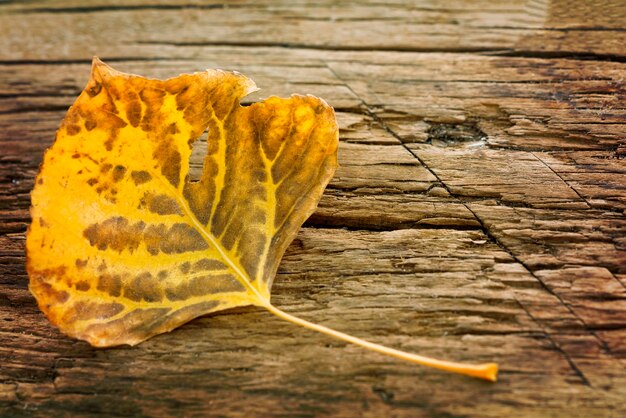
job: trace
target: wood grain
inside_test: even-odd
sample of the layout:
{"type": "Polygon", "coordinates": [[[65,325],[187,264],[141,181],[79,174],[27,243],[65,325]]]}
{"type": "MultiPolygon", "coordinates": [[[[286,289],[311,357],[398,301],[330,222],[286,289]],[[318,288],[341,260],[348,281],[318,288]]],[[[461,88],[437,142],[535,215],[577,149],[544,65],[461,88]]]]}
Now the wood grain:
{"type": "MultiPolygon", "coordinates": [[[[493,0],[347,3],[322,0],[316,2],[163,0],[63,1],[3,2],[0,6],[0,416],[292,416],[617,417],[626,414],[626,178],[626,8],[621,1],[525,0],[514,3],[493,0]],[[502,370],[499,383],[490,384],[403,364],[295,327],[252,307],[204,317],[133,348],[96,349],[60,334],[43,316],[27,289],[24,254],[30,192],[40,161],[68,107],[87,82],[92,54],[125,71],[160,78],[211,68],[235,69],[254,79],[262,90],[246,98],[247,104],[271,95],[309,93],[323,97],[336,109],[340,130],[340,167],[315,212],[287,251],[275,281],[273,302],[290,313],[393,347],[454,360],[500,362],[502,370]]],[[[200,171],[205,142],[196,144],[191,162],[192,176],[200,171]]]]}

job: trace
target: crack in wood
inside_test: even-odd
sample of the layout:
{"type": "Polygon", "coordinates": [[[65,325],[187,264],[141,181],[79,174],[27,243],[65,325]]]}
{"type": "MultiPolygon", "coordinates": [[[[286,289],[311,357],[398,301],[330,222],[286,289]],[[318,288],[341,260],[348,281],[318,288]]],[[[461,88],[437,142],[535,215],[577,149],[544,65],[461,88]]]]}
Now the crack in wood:
{"type": "MultiPolygon", "coordinates": [[[[532,318],[535,323],[544,330],[544,334],[546,339],[551,343],[555,350],[559,352],[565,359],[575,374],[580,378],[584,385],[590,387],[592,386],[589,380],[576,364],[569,354],[556,342],[550,333],[543,326],[540,321],[536,318],[531,313],[522,302],[518,301],[520,308],[524,310],[529,317],[532,318]]],[[[537,281],[541,282],[540,280],[537,281]]],[[[545,284],[544,287],[545,290],[545,284]]]]}
{"type": "MultiPolygon", "coordinates": [[[[584,323],[572,309],[569,305],[564,302],[560,296],[554,292],[539,278],[529,269],[527,265],[523,262],[509,249],[494,236],[484,223],[468,205],[459,200],[474,216],[481,226],[481,229],[491,242],[495,243],[512,257],[515,261],[521,265],[541,284],[545,291],[556,297],[562,305],[566,307],[572,314],[584,323]]],[[[553,339],[548,333],[548,337],[556,349],[563,354],[572,369],[581,379],[586,386],[591,386],[589,381],[571,358],[567,352],[561,349],[561,347],[555,343],[553,339]]],[[[427,164],[408,148],[403,144],[407,150],[411,152],[420,163],[436,177],[441,185],[449,192],[451,196],[456,197],[453,192],[427,164]]],[[[371,116],[375,119],[391,134],[395,136],[394,132],[386,127],[383,121],[372,112],[371,116]]],[[[525,307],[520,304],[523,309],[528,313],[531,318],[535,319],[526,309],[525,307]]],[[[539,322],[535,321],[540,326],[539,322]]]]}
{"type": "MultiPolygon", "coordinates": [[[[366,102],[355,93],[348,84],[344,82],[353,94],[361,100],[363,106],[372,118],[390,134],[402,142],[402,146],[414,156],[419,162],[424,167],[435,177],[441,186],[447,190],[449,194],[466,207],[472,214],[476,220],[480,224],[480,228],[488,239],[506,252],[531,275],[543,289],[545,291],[555,297],[559,302],[563,306],[576,318],[584,324],[584,322],[570,306],[542,280],[534,274],[532,270],[523,262],[508,248],[499,240],[498,240],[486,226],[481,218],[449,188],[435,172],[414,152],[409,148],[406,145],[396,133],[386,125],[384,121],[374,112],[370,110],[366,102]]],[[[566,350],[557,343],[549,332],[544,329],[546,337],[557,351],[564,357],[575,374],[580,378],[584,385],[591,387],[591,383],[566,350]]],[[[528,310],[524,304],[518,300],[519,305],[538,326],[544,328],[540,321],[535,318],[528,310]]],[[[445,132],[440,135],[446,135],[448,129],[459,129],[454,125],[447,125],[443,124],[445,132]]],[[[600,344],[605,344],[595,333],[590,332],[600,344]]],[[[470,139],[473,135],[486,135],[480,131],[475,131],[470,134],[470,139]]],[[[329,68],[338,79],[342,80],[336,72],[329,66],[329,68]]],[[[535,158],[539,159],[533,154],[535,158]]]]}
{"type": "Polygon", "coordinates": [[[591,206],[588,201],[587,199],[586,199],[567,181],[549,165],[542,159],[538,157],[535,153],[531,152],[532,155],[546,167],[567,185],[580,199],[586,203],[589,208],[591,208],[591,206]]]}

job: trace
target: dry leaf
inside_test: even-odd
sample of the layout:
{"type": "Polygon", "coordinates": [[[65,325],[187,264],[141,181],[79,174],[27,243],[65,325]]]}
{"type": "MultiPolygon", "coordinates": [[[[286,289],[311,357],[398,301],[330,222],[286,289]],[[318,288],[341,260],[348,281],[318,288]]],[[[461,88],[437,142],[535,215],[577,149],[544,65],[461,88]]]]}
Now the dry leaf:
{"type": "Polygon", "coordinates": [[[134,344],[176,327],[199,315],[269,299],[271,282],[283,253],[305,219],[311,214],[336,167],[337,128],[333,111],[324,101],[313,97],[272,98],[243,108],[238,102],[256,88],[253,82],[242,75],[219,71],[210,71],[159,81],[120,73],[95,60],[89,84],[67,114],[52,148],[47,152],[32,197],[32,224],[28,237],[28,265],[32,290],[49,319],[66,333],[99,346],[134,344]],[[192,142],[208,128],[208,151],[201,179],[197,183],[187,180],[192,142]]]}
{"type": "MultiPolygon", "coordinates": [[[[167,332],[200,315],[237,306],[258,305],[289,321],[382,352],[423,364],[435,361],[375,345],[292,316],[270,305],[270,288],[281,257],[303,222],[314,210],[323,191],[335,171],[338,135],[334,112],[323,100],[310,96],[274,97],[244,108],[239,100],[256,89],[254,82],[240,74],[213,70],[161,81],[120,73],[95,58],[89,83],[65,117],[53,146],[47,151],[32,194],[32,220],[27,239],[28,270],[31,290],[49,319],[65,333],[98,346],[136,344],[159,333],[167,332]],[[188,179],[191,144],[208,128],[208,150],[200,180],[195,182],[188,179]]],[[[467,372],[467,366],[441,362],[433,366],[479,376],[476,372],[467,372]]],[[[494,365],[487,365],[491,375],[484,378],[495,379],[494,365]]]]}

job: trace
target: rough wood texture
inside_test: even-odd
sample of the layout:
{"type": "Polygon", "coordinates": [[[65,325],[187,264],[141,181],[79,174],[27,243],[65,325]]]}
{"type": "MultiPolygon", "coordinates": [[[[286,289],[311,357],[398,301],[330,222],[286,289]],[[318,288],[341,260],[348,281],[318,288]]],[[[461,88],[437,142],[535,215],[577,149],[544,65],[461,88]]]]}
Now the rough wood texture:
{"type": "MultiPolygon", "coordinates": [[[[518,0],[360,2],[356,5],[327,0],[313,2],[161,0],[61,1],[0,2],[0,416],[282,416],[617,417],[626,415],[626,199],[626,7],[622,1],[518,0]],[[29,219],[29,193],[41,158],[66,110],[87,80],[91,55],[98,55],[122,70],[160,77],[215,67],[243,71],[263,89],[247,101],[273,94],[309,93],[321,96],[336,108],[341,129],[340,168],[315,213],[287,252],[274,285],[274,302],[289,312],[391,346],[446,359],[501,362],[500,382],[491,384],[400,363],[298,328],[252,307],[205,317],[132,348],[96,349],[62,335],[42,316],[27,288],[23,242],[29,219]]],[[[199,171],[200,143],[192,165],[199,171]]]]}

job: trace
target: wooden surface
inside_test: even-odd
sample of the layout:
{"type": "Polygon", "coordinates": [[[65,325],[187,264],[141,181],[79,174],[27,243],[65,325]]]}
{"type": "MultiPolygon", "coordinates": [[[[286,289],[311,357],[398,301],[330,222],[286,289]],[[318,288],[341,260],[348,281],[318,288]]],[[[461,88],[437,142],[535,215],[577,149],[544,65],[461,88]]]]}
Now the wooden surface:
{"type": "Polygon", "coordinates": [[[0,416],[279,416],[462,417],[543,416],[617,417],[626,415],[626,11],[624,1],[522,0],[515,2],[488,0],[361,2],[354,4],[325,0],[293,2],[270,0],[223,3],[188,0],[0,1],[0,416]],[[306,92],[325,98],[336,110],[341,129],[340,168],[317,209],[286,253],[274,286],[274,304],[297,315],[392,347],[453,360],[500,362],[500,382],[492,384],[401,363],[293,326],[253,307],[204,317],[133,348],[96,349],[60,334],[41,314],[28,290],[24,262],[24,238],[29,219],[29,193],[44,150],[51,145],[62,116],[86,83],[93,54],[125,71],[161,78],[209,68],[235,69],[253,78],[262,89],[247,99],[306,92]]]}

